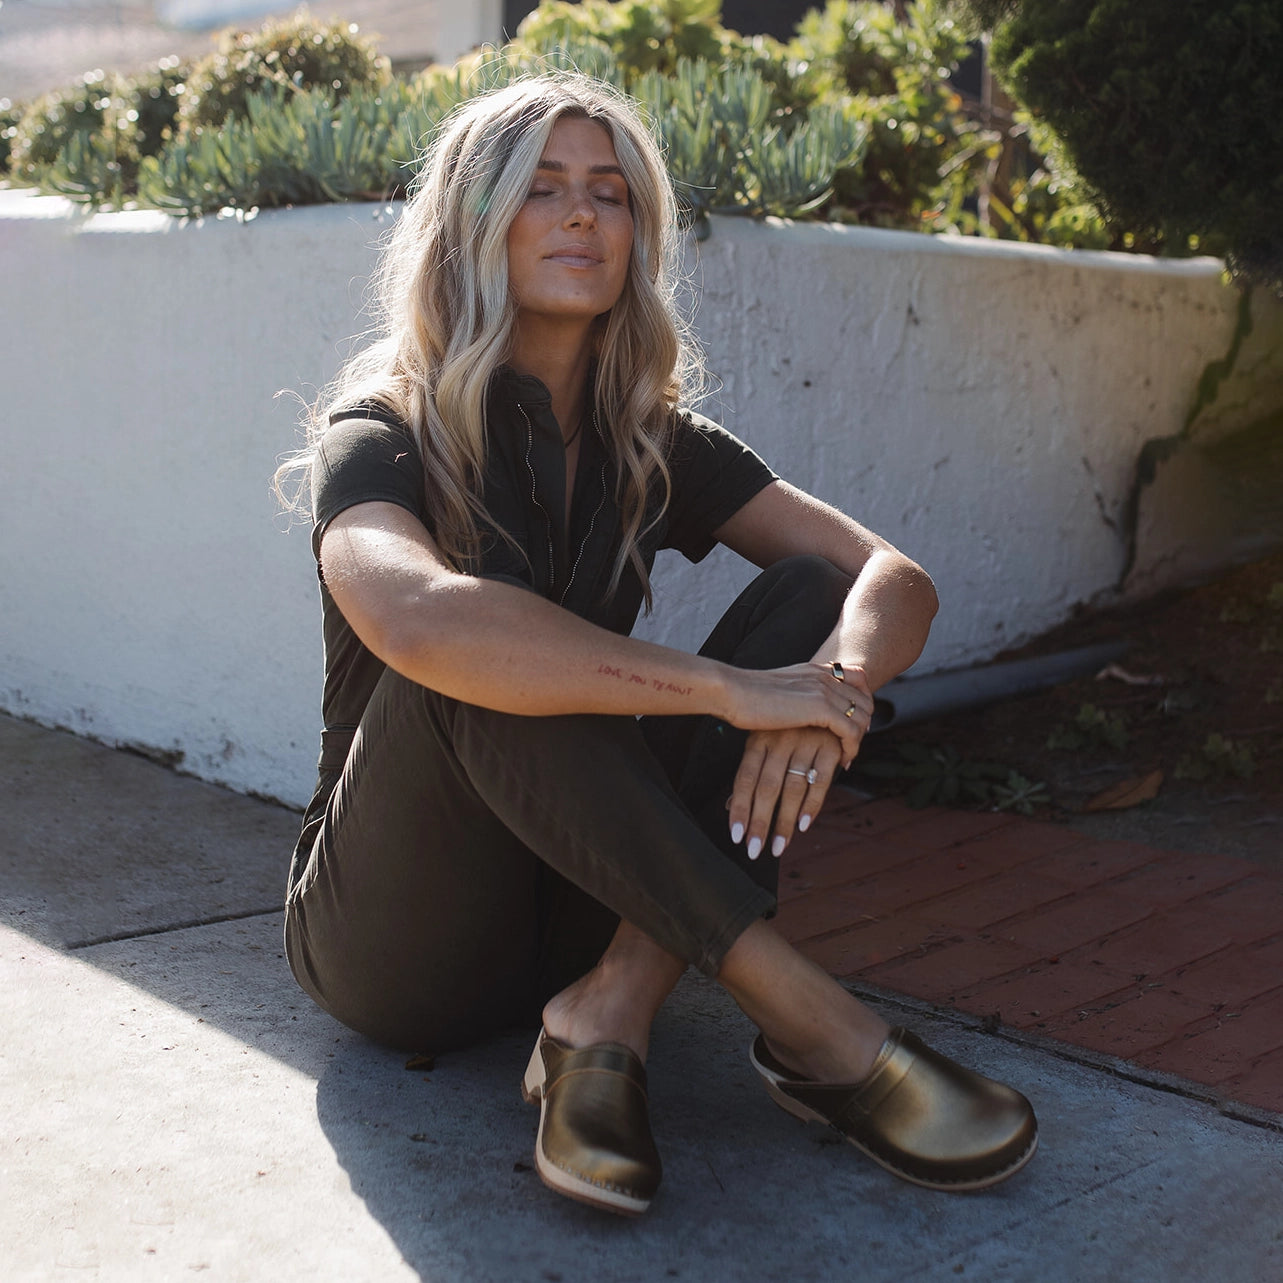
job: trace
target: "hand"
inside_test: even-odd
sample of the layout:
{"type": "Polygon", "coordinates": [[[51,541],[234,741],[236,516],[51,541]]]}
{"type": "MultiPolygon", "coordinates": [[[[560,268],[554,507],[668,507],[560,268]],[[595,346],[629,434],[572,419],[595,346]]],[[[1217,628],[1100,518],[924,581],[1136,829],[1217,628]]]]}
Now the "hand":
{"type": "Polygon", "coordinates": [[[873,697],[863,670],[854,665],[844,665],[844,679],[838,682],[827,667],[815,662],[768,670],[726,668],[728,707],[720,713],[724,721],[749,731],[796,730],[808,727],[829,730],[841,744],[841,763],[844,769],[853,761],[874,713],[873,697]]]}
{"type": "Polygon", "coordinates": [[[784,730],[754,731],[748,738],[729,803],[731,834],[737,842],[746,838],[749,857],[754,860],[766,847],[774,816],[774,829],[768,847],[776,858],[782,855],[796,828],[804,832],[819,813],[842,759],[842,742],[827,729],[807,727],[784,730]],[[808,781],[807,773],[814,770],[814,783],[808,781]]]}

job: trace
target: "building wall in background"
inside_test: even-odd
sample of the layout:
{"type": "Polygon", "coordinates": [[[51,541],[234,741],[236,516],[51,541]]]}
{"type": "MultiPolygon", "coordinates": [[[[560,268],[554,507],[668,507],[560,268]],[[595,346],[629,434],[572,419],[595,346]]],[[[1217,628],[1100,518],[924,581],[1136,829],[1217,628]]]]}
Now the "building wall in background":
{"type": "MultiPolygon", "coordinates": [[[[6,281],[5,337],[0,360],[0,709],[163,753],[197,775],[298,803],[309,793],[315,757],[321,665],[317,593],[306,528],[279,514],[268,486],[277,458],[297,444],[300,403],[332,376],[360,323],[363,284],[396,211],[362,204],[264,213],[252,221],[178,222],[150,212],[82,217],[58,199],[0,191],[0,278],[6,281]]],[[[1213,260],[1173,262],[853,228],[714,218],[711,239],[688,250],[700,331],[718,387],[705,408],[760,451],[782,475],[848,511],[922,562],[936,579],[943,605],[921,671],[978,662],[1065,619],[1081,603],[1112,598],[1127,559],[1126,504],[1144,442],[1180,430],[1204,366],[1227,351],[1238,305],[1213,260]]],[[[697,568],[665,553],[657,572],[659,609],[641,635],[693,649],[750,570],[721,551],[697,568]]],[[[1189,574],[1190,529],[1178,510],[1157,544],[1144,548],[1133,578],[1151,589],[1189,574]]],[[[1242,368],[1279,364],[1260,324],[1239,358],[1242,368]]]]}

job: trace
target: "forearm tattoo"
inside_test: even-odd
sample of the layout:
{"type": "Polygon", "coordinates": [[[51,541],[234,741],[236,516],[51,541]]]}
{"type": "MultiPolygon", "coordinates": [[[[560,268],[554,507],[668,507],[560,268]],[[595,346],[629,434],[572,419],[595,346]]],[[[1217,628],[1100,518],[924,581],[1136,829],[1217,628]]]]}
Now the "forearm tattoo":
{"type": "Polygon", "coordinates": [[[687,696],[693,692],[693,687],[679,684],[632,672],[626,673],[622,668],[601,664],[597,670],[599,674],[637,685],[649,687],[657,691],[687,696]]]}

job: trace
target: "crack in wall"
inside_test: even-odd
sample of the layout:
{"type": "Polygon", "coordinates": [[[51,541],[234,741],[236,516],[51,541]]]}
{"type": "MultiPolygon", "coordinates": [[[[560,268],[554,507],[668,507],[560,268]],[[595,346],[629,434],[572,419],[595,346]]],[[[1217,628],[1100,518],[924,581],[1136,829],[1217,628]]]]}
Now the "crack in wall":
{"type": "Polygon", "coordinates": [[[1181,427],[1176,433],[1150,439],[1143,445],[1137,460],[1133,482],[1123,505],[1121,521],[1125,539],[1124,563],[1113,590],[1120,593],[1135,564],[1138,553],[1140,509],[1143,491],[1156,480],[1159,466],[1188,444],[1194,423],[1202,412],[1216,400],[1222,384],[1235,368],[1244,341],[1252,332],[1253,322],[1251,310],[1252,288],[1247,286],[1240,293],[1234,329],[1226,355],[1207,363],[1200,376],[1193,401],[1181,427]]]}

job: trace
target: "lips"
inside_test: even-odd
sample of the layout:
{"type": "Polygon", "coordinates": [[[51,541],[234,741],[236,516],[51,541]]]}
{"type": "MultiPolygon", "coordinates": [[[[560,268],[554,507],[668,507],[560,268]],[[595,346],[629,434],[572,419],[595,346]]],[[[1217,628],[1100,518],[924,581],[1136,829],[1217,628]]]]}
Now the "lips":
{"type": "Polygon", "coordinates": [[[547,259],[569,266],[586,267],[598,266],[604,262],[604,256],[596,250],[586,245],[572,244],[560,248],[547,255],[547,259]]]}

